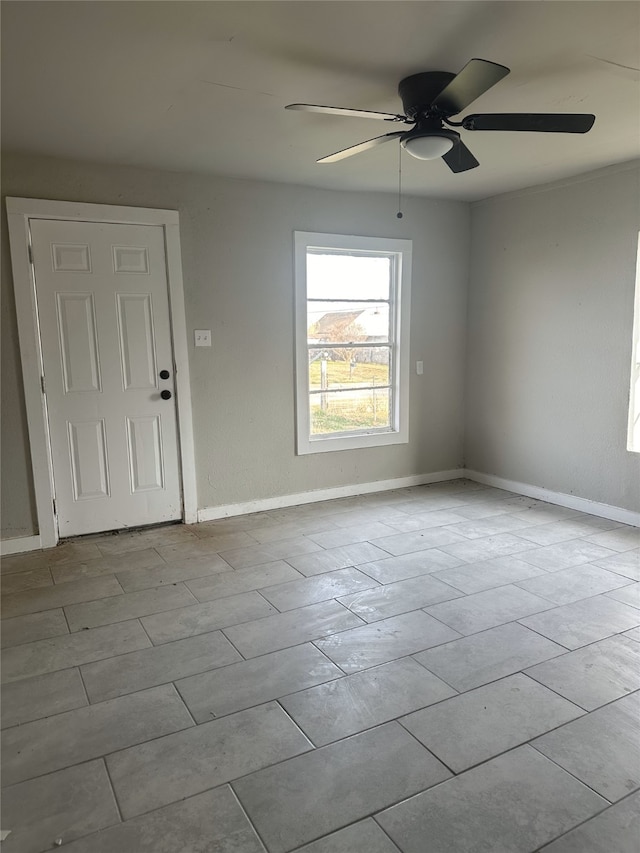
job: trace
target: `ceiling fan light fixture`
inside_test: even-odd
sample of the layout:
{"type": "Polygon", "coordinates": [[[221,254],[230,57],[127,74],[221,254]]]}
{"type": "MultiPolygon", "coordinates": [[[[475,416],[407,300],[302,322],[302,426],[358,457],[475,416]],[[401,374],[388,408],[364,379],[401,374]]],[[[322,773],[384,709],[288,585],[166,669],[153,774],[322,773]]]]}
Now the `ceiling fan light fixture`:
{"type": "Polygon", "coordinates": [[[409,154],[418,159],[423,160],[430,160],[440,158],[451,150],[454,144],[454,140],[448,136],[437,134],[427,134],[423,135],[413,135],[401,141],[401,145],[409,154]]]}

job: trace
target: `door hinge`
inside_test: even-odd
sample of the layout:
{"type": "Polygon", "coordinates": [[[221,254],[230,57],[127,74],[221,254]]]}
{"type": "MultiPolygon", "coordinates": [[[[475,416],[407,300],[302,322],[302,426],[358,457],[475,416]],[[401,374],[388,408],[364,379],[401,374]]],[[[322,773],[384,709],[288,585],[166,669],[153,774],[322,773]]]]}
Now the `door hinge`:
{"type": "Polygon", "coordinates": [[[53,508],[53,512],[54,516],[57,516],[57,509],[56,500],[54,499],[52,500],[53,508]]]}
{"type": "Polygon", "coordinates": [[[33,256],[33,251],[31,243],[29,243],[28,246],[28,255],[30,264],[33,265],[34,261],[33,256]]]}
{"type": "Polygon", "coordinates": [[[44,395],[46,393],[45,382],[45,378],[43,374],[41,377],[41,390],[44,395]]]}

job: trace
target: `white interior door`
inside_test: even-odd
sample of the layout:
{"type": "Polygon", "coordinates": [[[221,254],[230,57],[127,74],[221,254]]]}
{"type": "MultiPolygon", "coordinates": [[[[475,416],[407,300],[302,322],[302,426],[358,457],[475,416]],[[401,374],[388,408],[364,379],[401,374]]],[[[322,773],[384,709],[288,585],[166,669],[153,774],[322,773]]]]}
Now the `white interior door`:
{"type": "Polygon", "coordinates": [[[182,517],[174,375],[163,227],[33,219],[30,224],[57,509],[60,537],[162,522],[182,517]]]}

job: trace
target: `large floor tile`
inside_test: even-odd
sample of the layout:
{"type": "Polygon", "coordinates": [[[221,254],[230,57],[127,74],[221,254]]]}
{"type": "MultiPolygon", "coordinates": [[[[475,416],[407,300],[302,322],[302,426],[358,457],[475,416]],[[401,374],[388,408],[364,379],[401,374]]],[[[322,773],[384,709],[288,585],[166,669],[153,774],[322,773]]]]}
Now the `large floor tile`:
{"type": "Polygon", "coordinates": [[[631,583],[629,579],[615,573],[590,565],[582,565],[554,572],[549,572],[527,580],[520,581],[516,584],[521,588],[545,598],[559,605],[571,603],[575,601],[614,590],[631,583]]]}
{"type": "Polygon", "coordinates": [[[384,663],[460,637],[458,633],[420,610],[338,633],[315,643],[324,653],[347,673],[351,673],[384,663]]]}
{"type": "Polygon", "coordinates": [[[640,627],[635,628],[630,630],[624,633],[623,636],[627,637],[635,641],[640,642],[640,627]]]}
{"type": "Polygon", "coordinates": [[[262,592],[263,596],[279,610],[284,611],[330,599],[353,592],[364,590],[379,586],[378,582],[362,572],[352,567],[330,572],[270,587],[262,592]]]}
{"type": "Polygon", "coordinates": [[[554,605],[549,601],[512,585],[500,587],[427,607],[425,611],[465,636],[518,619],[527,615],[549,609],[554,605]]]}
{"type": "Polygon", "coordinates": [[[221,555],[227,563],[235,569],[240,569],[288,558],[304,554],[322,551],[322,547],[304,536],[298,536],[291,539],[281,540],[266,544],[256,544],[226,551],[222,551],[221,555]]]}
{"type": "Polygon", "coordinates": [[[583,710],[524,675],[519,673],[455,697],[432,707],[417,711],[401,720],[403,725],[454,772],[459,773],[529,740],[583,714],[583,710]]]}
{"type": "Polygon", "coordinates": [[[234,789],[270,853],[284,853],[342,827],[440,782],[449,776],[447,769],[395,722],[377,728],[255,773],[234,783],[234,789]]]}
{"type": "Polygon", "coordinates": [[[75,666],[150,646],[149,639],[138,621],[136,620],[119,624],[33,642],[7,649],[2,652],[1,678],[4,683],[75,666]]]}
{"type": "Polygon", "coordinates": [[[376,521],[387,523],[398,517],[404,517],[405,514],[403,509],[398,507],[386,505],[373,505],[365,503],[359,508],[347,509],[327,516],[337,527],[346,528],[351,528],[360,524],[368,524],[376,521]]]}
{"type": "Polygon", "coordinates": [[[112,556],[124,554],[129,552],[172,544],[193,542],[196,538],[193,532],[189,530],[187,526],[182,524],[174,524],[142,531],[119,533],[115,535],[106,535],[95,539],[100,556],[112,556]]]}
{"type": "Polygon", "coordinates": [[[196,599],[183,584],[179,584],[122,594],[98,601],[92,601],[81,604],[74,604],[65,608],[65,613],[72,632],[123,621],[196,603],[196,599]]]}
{"type": "Polygon", "coordinates": [[[47,565],[52,566],[98,558],[102,555],[101,554],[95,543],[90,541],[67,541],[59,544],[54,548],[42,552],[47,565]]]}
{"type": "Polygon", "coordinates": [[[70,711],[51,717],[4,730],[2,734],[3,784],[9,785],[104,755],[117,750],[193,726],[193,722],[186,708],[172,685],[165,685],[95,705],[70,711]]]}
{"type": "Polygon", "coordinates": [[[363,542],[393,534],[397,532],[394,528],[380,521],[376,521],[368,523],[355,525],[350,527],[342,527],[320,533],[308,534],[308,538],[323,548],[328,549],[363,542]]]}
{"type": "Polygon", "coordinates": [[[124,750],[108,757],[107,764],[123,815],[127,818],[183,799],[306,751],[312,746],[278,704],[270,703],[216,720],[124,750]]]}
{"type": "Polygon", "coordinates": [[[242,547],[255,545],[256,541],[247,532],[240,532],[228,533],[200,538],[194,537],[188,541],[156,547],[156,549],[166,562],[172,564],[193,557],[198,557],[242,547]]]}
{"type": "Polygon", "coordinates": [[[527,674],[573,702],[588,710],[592,710],[634,691],[640,689],[640,644],[626,637],[617,636],[589,645],[528,669],[527,674]]]}
{"type": "Polygon", "coordinates": [[[332,663],[313,644],[303,644],[224,667],[220,670],[208,672],[180,680],[176,685],[195,720],[199,723],[276,699],[286,695],[343,676],[342,671],[332,663]]]}
{"type": "Polygon", "coordinates": [[[220,632],[216,631],[142,650],[84,665],[81,669],[88,696],[92,703],[103,701],[220,667],[241,660],[241,656],[220,632]]]}
{"type": "Polygon", "coordinates": [[[251,535],[258,543],[265,544],[293,538],[300,535],[308,535],[336,529],[334,522],[329,517],[318,516],[320,517],[302,518],[297,521],[279,522],[275,518],[250,527],[251,535]]]}
{"type": "Polygon", "coordinates": [[[3,596],[22,591],[54,585],[50,569],[46,567],[7,575],[2,579],[2,592],[3,596]]]}
{"type": "Polygon", "coordinates": [[[226,635],[246,659],[252,657],[330,635],[362,624],[361,620],[336,601],[327,601],[224,629],[226,635]]]}
{"type": "Polygon", "coordinates": [[[65,853],[161,853],[241,853],[263,853],[264,848],[228,786],[223,786],[129,820],[65,846],[65,853]]]}
{"type": "Polygon", "coordinates": [[[528,746],[523,746],[383,812],[375,818],[404,853],[467,853],[532,853],[544,844],[605,808],[607,804],[605,800],[528,746]]]}
{"type": "Polygon", "coordinates": [[[510,533],[505,533],[474,540],[465,540],[455,544],[445,546],[441,549],[463,562],[476,562],[497,557],[523,553],[535,547],[533,544],[510,533]]]}
{"type": "Polygon", "coordinates": [[[1,623],[2,649],[25,643],[33,642],[43,639],[69,633],[68,626],[63,612],[60,608],[8,619],[3,619],[1,623]]]}
{"type": "Polygon", "coordinates": [[[613,555],[613,551],[583,539],[576,539],[553,545],[537,548],[522,555],[522,559],[548,571],[552,572],[595,561],[613,555]]]}
{"type": "Polygon", "coordinates": [[[296,693],[281,699],[281,704],[315,745],[320,746],[389,721],[415,710],[456,695],[453,689],[410,658],[404,658],[296,693]]]}
{"type": "Polygon", "coordinates": [[[640,582],[636,582],[615,590],[608,593],[609,597],[628,605],[640,609],[640,582]]]}
{"type": "Polygon", "coordinates": [[[618,553],[613,556],[600,560],[595,561],[595,565],[613,572],[615,572],[636,581],[640,581],[640,547],[632,550],[618,553]]]}
{"type": "Polygon", "coordinates": [[[418,576],[461,565],[461,561],[436,548],[395,557],[387,557],[381,560],[373,561],[357,567],[381,583],[390,583],[418,576]]]}
{"type": "Polygon", "coordinates": [[[613,853],[637,853],[640,848],[640,794],[633,794],[597,815],[544,848],[540,853],[613,853]]]}
{"type": "Polygon", "coordinates": [[[190,605],[185,607],[144,617],[140,620],[145,630],[155,645],[177,640],[265,617],[278,612],[258,593],[253,591],[228,597],[190,605]]]}
{"type": "Polygon", "coordinates": [[[88,702],[78,668],[73,668],[17,681],[2,686],[2,698],[1,707],[3,728],[28,722],[85,706],[88,702]]]}
{"type": "Polygon", "coordinates": [[[60,544],[54,548],[26,552],[8,556],[2,556],[0,563],[0,572],[4,575],[72,562],[94,559],[102,556],[95,544],[87,542],[75,543],[68,542],[60,544]]]}
{"type": "Polygon", "coordinates": [[[337,831],[321,839],[299,848],[295,853],[359,853],[395,853],[399,853],[398,849],[389,838],[372,819],[368,818],[337,831]]]}
{"type": "Polygon", "coordinates": [[[235,595],[302,578],[303,576],[291,566],[283,561],[278,561],[255,567],[233,571],[218,575],[187,582],[188,587],[198,600],[202,602],[235,595]]]}
{"type": "Polygon", "coordinates": [[[305,554],[288,558],[287,562],[304,575],[311,576],[323,573],[382,559],[389,555],[386,551],[367,542],[363,542],[325,550],[310,554],[305,554]]]}
{"type": "Polygon", "coordinates": [[[565,648],[516,623],[509,623],[480,633],[453,641],[414,655],[417,661],[457,690],[462,692],[499,679],[517,672],[527,667],[566,652],[565,648]]]}
{"type": "Polygon", "coordinates": [[[618,700],[533,741],[535,748],[612,802],[620,799],[640,787],[640,691],[618,700]]]}
{"type": "Polygon", "coordinates": [[[83,562],[63,564],[52,567],[53,577],[56,583],[63,583],[113,573],[145,568],[166,564],[154,548],[146,548],[141,550],[133,551],[118,556],[104,557],[83,562]]]}
{"type": "Polygon", "coordinates": [[[483,519],[466,520],[460,523],[452,525],[449,529],[454,532],[458,533],[469,539],[475,539],[507,533],[529,528],[540,523],[538,518],[528,516],[526,512],[520,513],[503,514],[483,519]]]}
{"type": "Polygon", "coordinates": [[[230,571],[230,566],[218,554],[214,554],[205,558],[192,558],[179,563],[157,565],[148,567],[130,569],[123,571],[118,571],[116,576],[125,592],[134,592],[164,585],[208,576],[230,571]]]}
{"type": "Polygon", "coordinates": [[[509,556],[495,558],[474,563],[464,564],[457,568],[437,572],[432,575],[466,594],[472,594],[533,577],[542,574],[546,574],[543,570],[533,566],[516,557],[509,556]]]}
{"type": "Polygon", "coordinates": [[[543,523],[537,526],[518,531],[519,536],[540,546],[547,546],[570,540],[586,537],[601,529],[608,529],[616,526],[616,522],[612,522],[605,519],[597,519],[592,516],[579,516],[574,518],[560,520],[549,523],[543,523]],[[604,527],[599,527],[600,523],[604,527]]]}
{"type": "MultiPolygon", "coordinates": [[[[388,520],[388,526],[393,528],[392,532],[397,532],[406,533],[454,524],[465,521],[465,517],[454,510],[437,510],[433,511],[422,511],[403,516],[394,517],[388,520]]],[[[385,534],[379,534],[380,537],[385,534]]]]}
{"type": "Polygon", "coordinates": [[[339,599],[342,604],[365,621],[372,622],[418,609],[435,603],[460,597],[462,593],[445,583],[434,578],[430,575],[422,575],[417,577],[381,586],[351,595],[344,596],[339,599]]]}
{"type": "Polygon", "coordinates": [[[3,619],[76,604],[78,602],[85,602],[103,598],[121,596],[123,591],[115,577],[109,576],[85,579],[68,583],[22,591],[7,595],[2,597],[2,615],[3,619]]]}
{"type": "Polygon", "coordinates": [[[2,844],[2,853],[41,853],[52,850],[54,839],[61,837],[64,842],[72,842],[76,838],[119,823],[120,819],[103,760],[96,760],[2,789],[1,826],[12,831],[2,844]]]}
{"type": "Polygon", "coordinates": [[[597,533],[589,537],[589,541],[596,544],[618,552],[628,551],[640,547],[640,530],[636,527],[626,526],[609,531],[597,533]]]}
{"type": "Polygon", "coordinates": [[[640,625],[640,613],[637,609],[612,599],[605,595],[601,595],[554,608],[519,620],[524,625],[570,649],[574,649],[640,625]]]}
{"type": "Polygon", "coordinates": [[[407,533],[399,533],[373,540],[373,544],[394,556],[400,556],[406,554],[453,544],[464,540],[462,534],[454,532],[450,527],[438,528],[425,529],[407,533]]]}

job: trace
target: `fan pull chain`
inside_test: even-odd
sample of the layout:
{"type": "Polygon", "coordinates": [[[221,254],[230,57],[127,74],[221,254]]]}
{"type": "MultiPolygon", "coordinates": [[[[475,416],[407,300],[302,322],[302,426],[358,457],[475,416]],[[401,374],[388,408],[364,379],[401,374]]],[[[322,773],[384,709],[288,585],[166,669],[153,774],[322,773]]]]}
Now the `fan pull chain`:
{"type": "Polygon", "coordinates": [[[401,167],[402,153],[402,149],[401,145],[398,145],[399,158],[398,161],[398,211],[396,215],[398,219],[403,219],[403,214],[401,210],[402,204],[402,172],[401,167]]]}

